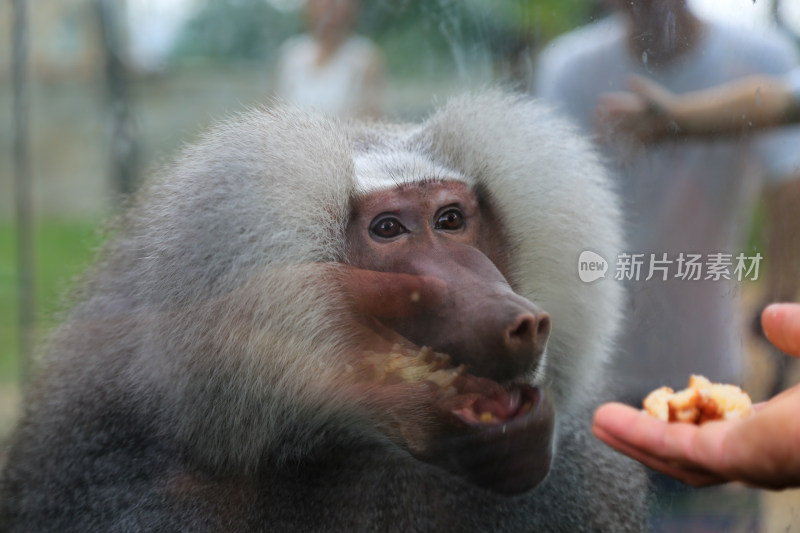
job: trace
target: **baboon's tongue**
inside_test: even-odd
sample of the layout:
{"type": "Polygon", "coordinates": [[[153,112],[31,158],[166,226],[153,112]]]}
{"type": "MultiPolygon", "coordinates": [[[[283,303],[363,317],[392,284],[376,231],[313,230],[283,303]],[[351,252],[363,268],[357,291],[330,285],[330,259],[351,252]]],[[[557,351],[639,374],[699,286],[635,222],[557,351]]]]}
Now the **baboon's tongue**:
{"type": "Polygon", "coordinates": [[[494,382],[477,378],[482,382],[490,382],[491,386],[486,383],[478,383],[480,390],[476,390],[476,387],[465,387],[465,391],[447,400],[447,408],[461,421],[470,425],[483,424],[501,424],[528,412],[538,404],[541,398],[541,392],[538,388],[525,384],[515,384],[505,388],[494,382]]]}

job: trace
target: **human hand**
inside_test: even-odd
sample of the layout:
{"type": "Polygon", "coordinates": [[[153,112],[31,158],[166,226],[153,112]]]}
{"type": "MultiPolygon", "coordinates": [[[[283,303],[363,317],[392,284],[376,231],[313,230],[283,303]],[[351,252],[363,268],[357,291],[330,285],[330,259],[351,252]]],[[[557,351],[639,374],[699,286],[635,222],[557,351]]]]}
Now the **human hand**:
{"type": "MultiPolygon", "coordinates": [[[[756,487],[779,489],[800,485],[800,418],[796,415],[800,402],[800,384],[755,407],[756,413],[746,418],[733,421],[716,421],[697,426],[691,424],[663,422],[639,410],[621,404],[613,403],[601,406],[595,414],[593,431],[600,440],[652,468],[694,486],[704,486],[733,481],[739,481],[756,487]]],[[[766,337],[780,349],[796,356],[800,356],[800,304],[773,304],[763,311],[762,320],[766,337]]]]}
{"type": "Polygon", "coordinates": [[[658,84],[642,76],[631,76],[628,81],[629,92],[614,92],[600,95],[595,111],[595,118],[600,136],[607,143],[611,143],[615,138],[620,136],[646,143],[655,141],[670,133],[673,129],[669,111],[673,107],[674,95],[658,84]]]}

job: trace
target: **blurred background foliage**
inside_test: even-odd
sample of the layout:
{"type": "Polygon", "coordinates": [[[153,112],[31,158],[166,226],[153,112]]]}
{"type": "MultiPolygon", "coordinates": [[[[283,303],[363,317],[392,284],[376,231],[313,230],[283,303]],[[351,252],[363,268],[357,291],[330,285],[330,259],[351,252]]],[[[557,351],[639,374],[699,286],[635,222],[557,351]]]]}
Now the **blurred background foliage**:
{"type": "MultiPolygon", "coordinates": [[[[501,0],[399,0],[364,2],[357,28],[360,33],[373,39],[386,51],[391,71],[397,73],[413,72],[419,62],[410,59],[432,56],[442,62],[456,50],[477,53],[503,53],[508,47],[508,43],[520,40],[543,43],[580,23],[584,23],[602,10],[600,3],[577,0],[539,0],[535,1],[501,0]]],[[[206,0],[184,29],[173,56],[177,62],[213,59],[231,61],[268,61],[274,57],[274,52],[286,38],[304,28],[300,10],[283,11],[263,0],[206,0]]]]}

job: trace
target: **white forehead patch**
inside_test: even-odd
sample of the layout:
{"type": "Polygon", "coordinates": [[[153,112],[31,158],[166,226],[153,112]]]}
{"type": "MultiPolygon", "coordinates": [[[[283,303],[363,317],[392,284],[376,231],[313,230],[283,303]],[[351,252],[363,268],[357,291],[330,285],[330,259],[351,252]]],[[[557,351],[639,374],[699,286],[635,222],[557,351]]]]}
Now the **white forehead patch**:
{"type": "Polygon", "coordinates": [[[420,154],[407,151],[393,151],[391,152],[370,152],[357,155],[354,160],[357,185],[359,194],[366,194],[381,190],[393,188],[403,184],[434,180],[444,180],[468,183],[467,179],[462,175],[441,165],[437,164],[420,154]]]}

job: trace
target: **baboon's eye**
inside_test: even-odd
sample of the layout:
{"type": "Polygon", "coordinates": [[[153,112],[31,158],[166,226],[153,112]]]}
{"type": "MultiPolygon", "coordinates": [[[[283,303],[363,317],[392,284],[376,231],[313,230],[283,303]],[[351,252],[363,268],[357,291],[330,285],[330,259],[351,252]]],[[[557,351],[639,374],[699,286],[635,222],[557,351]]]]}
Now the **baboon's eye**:
{"type": "Polygon", "coordinates": [[[435,229],[450,230],[456,230],[461,229],[464,225],[464,217],[462,212],[458,209],[452,208],[441,214],[436,221],[435,229]]]}
{"type": "Polygon", "coordinates": [[[393,217],[385,217],[379,219],[375,222],[374,222],[370,228],[371,233],[379,238],[388,239],[395,237],[407,231],[397,218],[393,217]]]}

